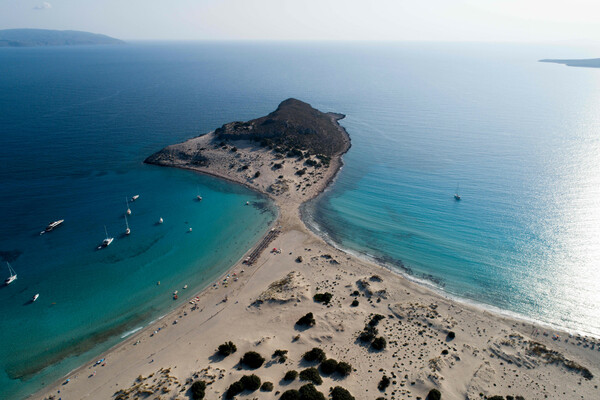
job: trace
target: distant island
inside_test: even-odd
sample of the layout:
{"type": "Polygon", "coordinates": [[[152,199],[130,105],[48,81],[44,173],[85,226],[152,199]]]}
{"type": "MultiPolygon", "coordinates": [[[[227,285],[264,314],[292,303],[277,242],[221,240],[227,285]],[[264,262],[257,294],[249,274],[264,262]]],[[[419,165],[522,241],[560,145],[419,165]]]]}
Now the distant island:
{"type": "Polygon", "coordinates": [[[596,68],[600,68],[600,57],[595,59],[543,59],[538,62],[543,62],[563,64],[567,66],[578,67],[596,68]]]}
{"type": "Polygon", "coordinates": [[[99,45],[123,44],[123,41],[105,35],[86,32],[69,30],[61,31],[57,30],[35,29],[8,29],[4,30],[0,30],[0,47],[28,47],[51,46],[99,45]]]}

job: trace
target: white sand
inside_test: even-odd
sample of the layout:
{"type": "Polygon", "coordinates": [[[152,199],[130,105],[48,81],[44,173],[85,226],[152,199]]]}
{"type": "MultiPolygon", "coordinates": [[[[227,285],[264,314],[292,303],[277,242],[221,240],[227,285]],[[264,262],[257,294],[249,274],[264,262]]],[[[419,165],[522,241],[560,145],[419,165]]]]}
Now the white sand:
{"type": "MultiPolygon", "coordinates": [[[[443,399],[478,399],[495,395],[520,395],[527,399],[599,399],[600,351],[598,340],[565,334],[507,318],[447,299],[386,269],[336,250],[307,230],[300,218],[298,208],[301,203],[321,192],[339,168],[340,160],[334,158],[329,168],[301,177],[294,173],[303,165],[286,157],[283,169],[273,170],[270,163],[279,162],[272,153],[250,143],[236,143],[238,151],[215,149],[212,134],[171,147],[177,149],[211,148],[206,153],[212,161],[208,168],[198,167],[199,171],[235,181],[269,194],[281,210],[277,224],[282,232],[269,247],[281,249],[281,254],[264,251],[254,266],[235,265],[229,273],[236,273],[240,280],[230,279],[227,287],[210,288],[199,294],[198,310],[187,303],[154,325],[135,334],[106,354],[106,366],[94,366],[92,361],[32,398],[93,399],[112,399],[117,391],[124,390],[121,398],[144,398],[140,392],[150,392],[152,399],[185,399],[192,380],[198,377],[208,382],[206,399],[221,398],[229,385],[245,374],[253,373],[274,384],[274,392],[247,392],[235,397],[249,399],[276,399],[276,392],[299,388],[305,382],[282,383],[285,372],[292,369],[299,371],[311,365],[301,360],[303,353],[318,346],[331,358],[351,363],[355,370],[346,379],[336,375],[325,377],[318,389],[327,396],[330,388],[338,385],[346,388],[358,399],[424,399],[431,388],[440,389],[443,399]],[[376,352],[356,339],[373,312],[386,317],[378,324],[379,335],[387,339],[387,349],[376,352]],[[267,359],[265,365],[254,371],[236,369],[240,357],[248,350],[258,351],[267,359]],[[214,355],[218,345],[230,340],[237,344],[237,353],[223,359],[214,355]],[[317,321],[315,327],[298,330],[295,321],[310,311],[317,321]],[[331,292],[334,298],[329,306],[314,302],[311,297],[318,292],[331,292]],[[288,349],[288,360],[282,365],[270,357],[276,349],[288,349]],[[377,384],[385,373],[392,382],[385,392],[378,391],[377,384]],[[290,275],[286,285],[269,289],[268,285],[290,275]],[[534,342],[542,344],[554,352],[549,360],[534,342]],[[359,306],[351,308],[352,292],[360,291],[359,306]],[[587,368],[594,377],[586,380],[577,366],[587,368]],[[275,181],[278,188],[288,186],[288,191],[274,191],[272,185],[275,181]],[[455,340],[446,339],[449,331],[456,332],[455,340]],[[237,171],[240,165],[250,165],[247,170],[237,171]],[[556,332],[561,336],[557,341],[552,338],[556,332]],[[260,178],[252,178],[260,170],[260,178]]],[[[172,165],[190,168],[174,160],[172,165]]]]}

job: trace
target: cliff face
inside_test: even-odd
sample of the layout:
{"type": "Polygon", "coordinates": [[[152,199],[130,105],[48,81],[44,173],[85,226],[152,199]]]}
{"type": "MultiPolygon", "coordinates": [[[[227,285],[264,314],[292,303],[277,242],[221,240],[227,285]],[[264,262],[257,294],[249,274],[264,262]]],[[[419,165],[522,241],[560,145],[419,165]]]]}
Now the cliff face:
{"type": "Polygon", "coordinates": [[[349,146],[347,135],[336,122],[346,116],[342,114],[324,113],[299,100],[291,98],[282,102],[275,111],[266,116],[245,122],[234,122],[226,124],[215,130],[215,134],[218,139],[223,141],[252,140],[259,142],[262,146],[279,147],[288,150],[296,149],[308,151],[312,154],[322,154],[330,157],[345,152],[349,146]]]}

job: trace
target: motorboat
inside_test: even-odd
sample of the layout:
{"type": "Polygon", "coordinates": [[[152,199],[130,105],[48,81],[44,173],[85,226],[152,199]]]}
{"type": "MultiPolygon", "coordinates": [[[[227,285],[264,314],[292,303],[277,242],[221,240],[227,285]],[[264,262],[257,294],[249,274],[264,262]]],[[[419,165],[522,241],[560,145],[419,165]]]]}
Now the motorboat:
{"type": "Polygon", "coordinates": [[[49,223],[45,230],[40,232],[40,236],[41,235],[47,232],[51,232],[53,230],[57,227],[61,225],[64,221],[65,220],[59,220],[49,223]]]}

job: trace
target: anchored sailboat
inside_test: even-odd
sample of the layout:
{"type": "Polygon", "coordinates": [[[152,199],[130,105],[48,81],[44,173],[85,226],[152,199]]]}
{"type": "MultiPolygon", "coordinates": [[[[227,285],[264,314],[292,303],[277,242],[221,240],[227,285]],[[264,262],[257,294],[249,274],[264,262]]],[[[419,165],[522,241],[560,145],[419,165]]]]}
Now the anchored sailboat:
{"type": "Polygon", "coordinates": [[[7,264],[9,271],[10,276],[9,277],[5,279],[5,284],[8,285],[17,279],[17,275],[13,268],[12,268],[8,262],[7,263],[7,264]]]}
{"type": "Polygon", "coordinates": [[[109,238],[108,235],[106,228],[106,226],[104,226],[106,237],[98,248],[99,249],[101,249],[107,247],[113,242],[114,238],[109,238]]]}
{"type": "Polygon", "coordinates": [[[200,194],[199,187],[197,187],[197,193],[198,193],[196,198],[197,198],[198,201],[202,201],[202,196],[200,194]]]}
{"type": "Polygon", "coordinates": [[[126,204],[127,208],[126,213],[127,215],[131,215],[131,211],[128,204],[128,200],[126,197],[126,204]]]}
{"type": "Polygon", "coordinates": [[[126,235],[130,235],[130,231],[131,232],[128,224],[127,215],[125,215],[126,227],[125,233],[126,235]]]}

